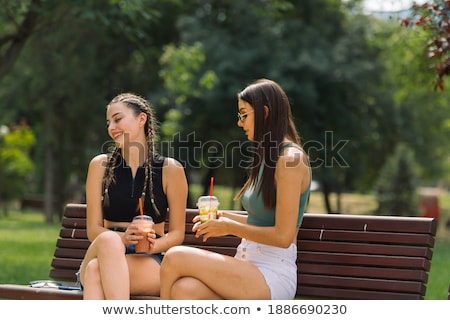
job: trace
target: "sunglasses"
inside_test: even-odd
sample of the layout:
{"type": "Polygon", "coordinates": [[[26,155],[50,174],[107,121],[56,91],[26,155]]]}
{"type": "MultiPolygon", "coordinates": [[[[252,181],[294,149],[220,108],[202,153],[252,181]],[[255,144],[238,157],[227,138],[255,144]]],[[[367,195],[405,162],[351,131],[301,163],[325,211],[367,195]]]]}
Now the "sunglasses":
{"type": "Polygon", "coordinates": [[[250,111],[246,113],[242,114],[238,112],[237,114],[238,120],[238,121],[245,122],[246,119],[248,115],[249,114],[255,111],[252,111],[254,110],[250,111]]]}

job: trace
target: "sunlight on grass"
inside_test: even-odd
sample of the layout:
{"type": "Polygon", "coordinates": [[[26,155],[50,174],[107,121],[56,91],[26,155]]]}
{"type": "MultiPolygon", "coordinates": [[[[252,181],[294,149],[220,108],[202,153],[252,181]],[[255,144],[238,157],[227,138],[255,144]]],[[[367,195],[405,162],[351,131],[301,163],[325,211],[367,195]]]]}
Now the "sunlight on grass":
{"type": "Polygon", "coordinates": [[[51,261],[55,248],[60,226],[59,224],[50,225],[45,223],[43,214],[33,213],[25,213],[11,212],[7,218],[1,217],[0,234],[0,258],[1,264],[0,283],[13,283],[26,284],[30,281],[38,279],[48,279],[51,261]]]}

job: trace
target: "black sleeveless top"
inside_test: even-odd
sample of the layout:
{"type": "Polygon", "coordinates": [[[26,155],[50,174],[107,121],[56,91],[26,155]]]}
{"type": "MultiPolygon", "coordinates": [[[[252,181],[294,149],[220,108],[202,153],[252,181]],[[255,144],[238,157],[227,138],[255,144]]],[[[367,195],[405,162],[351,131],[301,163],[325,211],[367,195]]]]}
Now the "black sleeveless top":
{"type": "MultiPolygon", "coordinates": [[[[142,166],[138,168],[135,178],[133,180],[131,169],[125,162],[123,158],[119,156],[117,165],[114,171],[115,175],[115,181],[108,188],[109,206],[105,207],[103,204],[103,217],[107,220],[117,222],[131,222],[134,216],[139,215],[139,199],[142,194],[145,178],[145,170],[142,166]]],[[[165,221],[167,215],[168,203],[167,198],[163,190],[162,181],[162,172],[164,161],[164,157],[160,155],[155,155],[152,165],[153,185],[153,191],[155,203],[161,215],[156,214],[150,201],[149,191],[151,187],[147,186],[145,198],[143,205],[144,214],[151,216],[156,224],[165,221]]]]}

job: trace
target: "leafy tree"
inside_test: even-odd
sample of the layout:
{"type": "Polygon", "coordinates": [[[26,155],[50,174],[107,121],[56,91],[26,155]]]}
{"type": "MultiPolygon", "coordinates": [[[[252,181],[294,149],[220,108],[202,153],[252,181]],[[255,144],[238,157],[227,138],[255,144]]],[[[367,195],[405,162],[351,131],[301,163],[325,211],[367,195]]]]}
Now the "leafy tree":
{"type": "Polygon", "coordinates": [[[192,107],[192,113],[186,117],[187,123],[200,141],[209,141],[214,136],[223,147],[222,154],[228,167],[221,166],[221,177],[215,180],[240,185],[244,174],[243,151],[239,147],[244,148],[243,136],[236,128],[235,112],[230,111],[236,108],[236,93],[248,83],[259,77],[273,78],[283,86],[291,99],[294,117],[304,139],[305,147],[314,162],[314,178],[319,180],[324,188],[324,196],[328,211],[336,211],[328,201],[329,193],[352,183],[354,168],[360,164],[355,155],[361,144],[361,130],[367,130],[364,119],[371,116],[365,112],[374,92],[370,88],[379,78],[380,70],[377,58],[377,48],[368,46],[369,24],[365,15],[348,15],[347,8],[339,1],[329,0],[299,1],[275,1],[238,1],[216,1],[206,4],[200,0],[196,9],[186,13],[179,21],[181,39],[187,43],[202,42],[206,57],[205,68],[214,70],[219,80],[219,84],[192,107]],[[340,150],[333,148],[341,141],[352,141],[340,150]],[[336,151],[341,151],[339,162],[333,160],[336,151]],[[333,140],[329,139],[329,133],[333,135],[333,140]]]}
{"type": "Polygon", "coordinates": [[[20,199],[22,195],[27,188],[28,183],[34,170],[34,164],[30,157],[30,151],[35,143],[35,137],[33,131],[25,122],[21,124],[8,127],[3,125],[0,129],[0,202],[2,203],[4,215],[8,214],[8,204],[10,201],[20,199]]]}
{"type": "Polygon", "coordinates": [[[450,76],[450,1],[442,0],[433,0],[421,5],[414,3],[410,15],[402,20],[402,24],[407,27],[417,27],[423,29],[427,34],[425,42],[422,46],[424,51],[424,56],[431,61],[430,69],[434,70],[436,75],[435,84],[435,89],[444,90],[444,77],[450,76]]]}
{"type": "Polygon", "coordinates": [[[28,39],[29,39],[39,24],[41,19],[39,13],[44,1],[38,0],[31,0],[29,1],[1,1],[2,9],[0,13],[0,78],[9,72],[20,55],[20,53],[28,39]]]}
{"type": "Polygon", "coordinates": [[[401,143],[397,145],[394,153],[387,160],[381,171],[375,187],[379,206],[376,213],[383,215],[416,216],[419,214],[419,206],[417,190],[419,181],[417,168],[412,149],[406,145],[401,143]]]}
{"type": "Polygon", "coordinates": [[[114,0],[65,2],[49,0],[41,2],[38,12],[40,24],[34,31],[21,51],[20,58],[3,78],[0,93],[3,97],[0,108],[6,110],[5,116],[14,119],[25,114],[40,138],[36,144],[37,176],[36,191],[45,193],[45,203],[46,221],[51,222],[56,211],[60,215],[66,198],[67,181],[73,177],[84,182],[87,164],[91,156],[104,151],[101,146],[108,140],[104,126],[104,107],[109,99],[121,91],[133,91],[147,96],[150,87],[159,87],[157,67],[162,45],[157,41],[171,41],[170,37],[160,39],[157,14],[159,9],[170,10],[171,1],[161,3],[157,1],[120,1],[114,0]],[[7,107],[13,104],[17,107],[13,112],[7,107]]]}

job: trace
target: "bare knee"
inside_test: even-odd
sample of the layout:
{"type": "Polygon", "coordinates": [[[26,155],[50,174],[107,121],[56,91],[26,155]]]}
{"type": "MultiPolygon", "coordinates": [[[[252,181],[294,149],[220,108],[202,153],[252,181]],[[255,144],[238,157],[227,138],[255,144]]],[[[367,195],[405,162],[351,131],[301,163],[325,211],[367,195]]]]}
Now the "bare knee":
{"type": "Polygon", "coordinates": [[[182,261],[186,259],[188,255],[185,251],[186,248],[182,246],[175,246],[173,247],[172,247],[165,253],[163,261],[161,267],[161,271],[164,272],[172,272],[173,270],[183,266],[183,265],[182,261]]]}
{"type": "Polygon", "coordinates": [[[84,276],[82,280],[82,283],[84,287],[95,286],[100,284],[101,282],[101,278],[99,265],[98,261],[95,257],[87,263],[84,273],[84,276]]]}
{"type": "Polygon", "coordinates": [[[182,277],[184,278],[179,278],[173,285],[171,289],[171,299],[178,300],[195,300],[200,298],[196,296],[198,292],[199,292],[196,285],[197,280],[189,277],[182,277]]]}
{"type": "Polygon", "coordinates": [[[97,244],[97,250],[107,250],[105,251],[112,250],[124,250],[124,245],[121,238],[116,232],[111,231],[107,231],[98,235],[96,239],[94,240],[97,244]]]}

